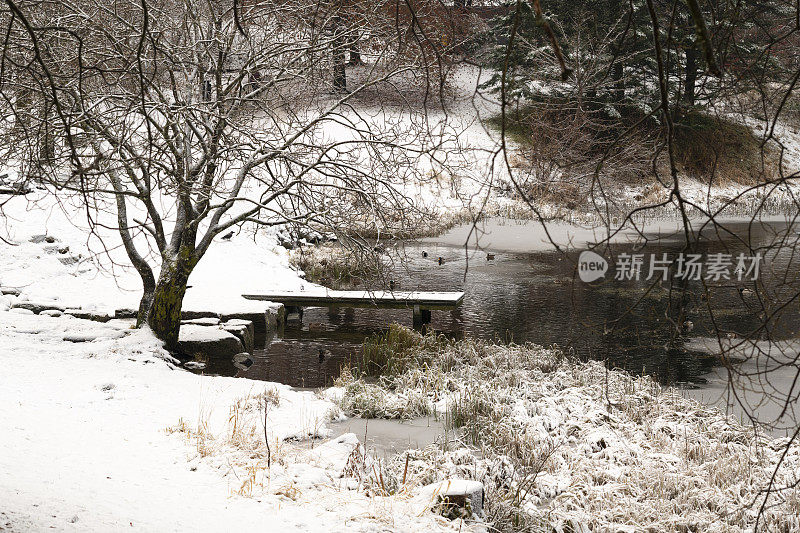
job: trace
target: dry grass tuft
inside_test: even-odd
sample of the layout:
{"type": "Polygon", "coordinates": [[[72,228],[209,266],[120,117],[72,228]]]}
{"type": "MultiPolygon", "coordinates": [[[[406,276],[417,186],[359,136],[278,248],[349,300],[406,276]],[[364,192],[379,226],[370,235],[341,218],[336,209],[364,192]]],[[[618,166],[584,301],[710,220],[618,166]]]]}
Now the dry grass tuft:
{"type": "Polygon", "coordinates": [[[765,181],[777,170],[771,154],[765,151],[763,160],[760,141],[749,127],[723,118],[705,114],[698,111],[692,111],[680,116],[675,122],[675,144],[677,160],[682,170],[691,176],[714,185],[729,184],[753,185],[765,181]]]}

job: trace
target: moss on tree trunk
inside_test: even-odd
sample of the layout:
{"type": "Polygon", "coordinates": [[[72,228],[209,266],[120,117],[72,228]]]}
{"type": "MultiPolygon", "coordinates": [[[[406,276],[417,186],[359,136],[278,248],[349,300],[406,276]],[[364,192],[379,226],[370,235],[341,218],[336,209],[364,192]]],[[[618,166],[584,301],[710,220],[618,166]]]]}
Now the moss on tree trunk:
{"type": "Polygon", "coordinates": [[[188,278],[197,262],[193,252],[189,247],[182,247],[177,257],[170,261],[165,261],[153,292],[147,316],[147,323],[155,335],[165,343],[165,347],[171,351],[177,351],[180,327],[182,303],[187,287],[188,278]]]}

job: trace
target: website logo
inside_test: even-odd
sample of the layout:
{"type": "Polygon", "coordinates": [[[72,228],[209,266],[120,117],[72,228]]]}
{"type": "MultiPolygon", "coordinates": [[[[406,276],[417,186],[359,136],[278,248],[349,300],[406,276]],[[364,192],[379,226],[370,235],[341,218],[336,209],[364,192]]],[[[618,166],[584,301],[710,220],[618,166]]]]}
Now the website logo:
{"type": "Polygon", "coordinates": [[[608,263],[606,259],[600,255],[592,251],[583,251],[580,255],[578,261],[578,274],[582,282],[588,283],[602,278],[608,270],[608,263]]]}
{"type": "MultiPolygon", "coordinates": [[[[668,254],[619,253],[613,268],[613,279],[619,281],[635,281],[657,279],[664,281],[671,279],[717,282],[732,281],[754,281],[758,279],[763,259],[760,253],[750,256],[741,253],[737,255],[722,253],[712,253],[707,255],[688,253],[668,254]]],[[[609,263],[603,256],[591,251],[583,251],[578,258],[578,274],[582,282],[589,283],[604,277],[609,270],[609,263]]]]}

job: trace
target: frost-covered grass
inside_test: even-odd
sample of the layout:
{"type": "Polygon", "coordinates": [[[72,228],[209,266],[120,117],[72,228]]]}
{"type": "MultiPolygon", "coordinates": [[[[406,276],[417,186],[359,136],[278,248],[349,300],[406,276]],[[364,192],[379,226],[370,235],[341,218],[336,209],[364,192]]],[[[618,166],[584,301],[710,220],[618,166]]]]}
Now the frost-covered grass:
{"type": "Polygon", "coordinates": [[[297,248],[290,254],[290,261],[293,266],[303,272],[307,280],[334,289],[349,288],[380,277],[382,269],[378,256],[368,248],[361,248],[347,249],[335,243],[317,245],[297,248]]]}
{"type": "Polygon", "coordinates": [[[363,344],[361,356],[357,361],[359,372],[370,376],[391,375],[401,374],[420,362],[419,358],[422,353],[418,348],[421,343],[429,341],[430,337],[423,337],[417,332],[393,323],[386,332],[366,340],[363,344]]]}
{"type": "Polygon", "coordinates": [[[400,349],[403,365],[390,366],[377,382],[370,382],[355,370],[344,373],[338,384],[344,389],[339,405],[350,414],[402,418],[437,411],[445,418],[447,425],[472,452],[431,449],[400,455],[388,469],[383,479],[403,477],[426,483],[456,475],[478,479],[486,485],[488,516],[500,529],[574,531],[735,531],[752,529],[774,472],[774,477],[758,530],[795,531],[800,527],[800,446],[787,447],[787,439],[770,440],[720,414],[655,383],[652,379],[605,368],[600,362],[574,362],[558,351],[531,345],[494,345],[470,340],[456,341],[416,336],[416,347],[400,349]],[[783,463],[775,470],[784,451],[783,463]]]}

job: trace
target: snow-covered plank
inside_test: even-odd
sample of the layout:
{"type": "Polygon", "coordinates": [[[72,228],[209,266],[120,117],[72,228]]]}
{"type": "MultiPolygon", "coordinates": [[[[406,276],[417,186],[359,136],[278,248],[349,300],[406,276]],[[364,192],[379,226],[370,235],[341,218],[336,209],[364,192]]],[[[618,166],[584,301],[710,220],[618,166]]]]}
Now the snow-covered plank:
{"type": "Polygon", "coordinates": [[[317,306],[321,307],[338,306],[364,307],[403,308],[419,307],[426,309],[451,309],[460,305],[464,297],[464,292],[389,291],[351,291],[333,290],[315,287],[305,291],[275,291],[256,294],[242,294],[243,298],[251,300],[261,300],[270,301],[292,306],[317,306]]]}

